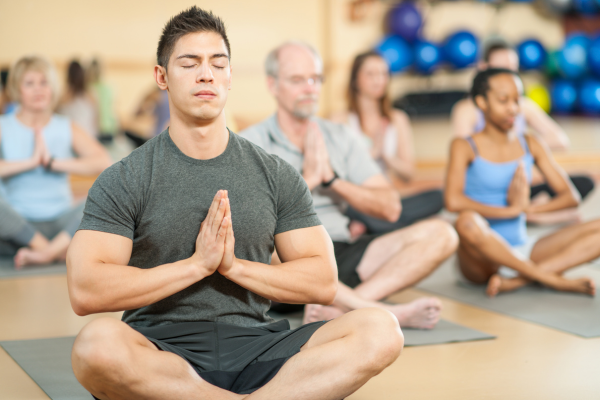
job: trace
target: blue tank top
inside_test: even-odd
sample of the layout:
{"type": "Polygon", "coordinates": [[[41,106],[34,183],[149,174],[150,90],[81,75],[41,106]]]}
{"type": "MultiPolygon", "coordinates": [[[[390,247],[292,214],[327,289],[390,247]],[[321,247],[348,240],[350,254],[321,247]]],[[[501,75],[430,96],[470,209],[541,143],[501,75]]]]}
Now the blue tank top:
{"type": "MultiPolygon", "coordinates": [[[[507,199],[508,189],[518,166],[519,162],[523,160],[528,181],[531,182],[531,173],[534,160],[530,152],[525,138],[521,135],[518,137],[525,153],[522,157],[512,161],[498,163],[486,160],[480,156],[472,137],[466,138],[475,153],[475,158],[467,169],[464,194],[473,200],[486,205],[504,207],[508,206],[507,199]]],[[[515,218],[509,219],[487,219],[491,228],[504,238],[512,246],[518,246],[526,243],[527,238],[525,213],[515,218]]]]}
{"type": "MultiPolygon", "coordinates": [[[[524,114],[520,113],[520,114],[516,115],[513,128],[514,132],[519,136],[524,135],[527,127],[527,123],[524,114]]],[[[486,123],[484,115],[482,111],[478,108],[476,108],[477,116],[477,121],[473,133],[481,132],[484,128],[486,123]]]]}
{"type": "MultiPolygon", "coordinates": [[[[6,200],[23,217],[31,221],[45,221],[55,219],[70,208],[72,204],[72,195],[67,174],[47,171],[40,166],[34,169],[3,179],[6,200]]],[[[28,160],[33,154],[35,141],[33,129],[24,125],[17,119],[16,114],[0,116],[0,156],[6,161],[28,160]]],[[[55,114],[44,128],[42,133],[47,147],[51,155],[56,159],[72,158],[72,136],[70,119],[55,114]]]]}

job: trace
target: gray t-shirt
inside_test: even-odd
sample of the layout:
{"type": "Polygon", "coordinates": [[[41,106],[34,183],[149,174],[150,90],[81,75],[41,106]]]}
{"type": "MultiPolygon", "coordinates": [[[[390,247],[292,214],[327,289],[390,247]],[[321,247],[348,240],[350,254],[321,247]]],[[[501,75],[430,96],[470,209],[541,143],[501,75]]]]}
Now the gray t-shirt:
{"type": "MultiPolygon", "coordinates": [[[[331,166],[340,178],[358,185],[362,184],[371,177],[382,173],[381,169],[371,157],[364,143],[356,133],[341,125],[319,118],[314,118],[323,135],[329,156],[331,166]]],[[[240,135],[261,147],[271,154],[277,155],[289,163],[298,171],[302,170],[304,159],[302,151],[288,139],[279,126],[276,114],[258,124],[254,125],[241,132],[240,135]]],[[[319,218],[332,239],[336,241],[349,242],[350,234],[348,229],[349,219],[345,215],[347,204],[343,199],[330,189],[317,186],[312,192],[315,209],[319,218]]]]}
{"type": "MultiPolygon", "coordinates": [[[[274,236],[287,231],[320,225],[312,204],[310,193],[303,179],[291,165],[230,132],[228,145],[222,154],[210,160],[200,160],[188,157],[178,149],[166,130],[103,172],[90,189],[80,230],[93,230],[117,234],[134,240],[129,265],[146,269],[188,258],[193,254],[201,223],[205,218],[216,192],[221,189],[228,190],[230,200],[235,241],[235,254],[237,258],[269,264],[274,247],[274,236]]],[[[245,326],[255,326],[273,321],[266,314],[271,302],[216,273],[173,295],[146,307],[125,311],[123,320],[133,326],[144,327],[174,323],[200,321],[215,321],[245,326]]]]}

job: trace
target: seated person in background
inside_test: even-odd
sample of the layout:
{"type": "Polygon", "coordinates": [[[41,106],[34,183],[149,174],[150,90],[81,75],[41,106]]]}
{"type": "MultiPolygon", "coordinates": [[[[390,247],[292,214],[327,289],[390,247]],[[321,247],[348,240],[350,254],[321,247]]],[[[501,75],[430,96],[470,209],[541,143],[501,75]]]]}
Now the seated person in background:
{"type": "Polygon", "coordinates": [[[87,89],[87,84],[85,71],[78,61],[71,61],[68,68],[67,79],[68,86],[64,95],[58,108],[58,113],[66,116],[72,121],[78,125],[88,134],[95,138],[98,138],[98,117],[97,102],[87,89]]]}
{"type": "MultiPolygon", "coordinates": [[[[53,114],[54,105],[58,96],[56,74],[49,62],[36,56],[19,59],[12,69],[8,81],[8,88],[12,97],[20,104],[17,113],[0,116],[0,177],[3,182],[5,201],[0,204],[0,215],[11,215],[13,237],[7,233],[0,233],[0,247],[4,256],[15,256],[16,268],[29,264],[45,264],[64,257],[68,246],[81,220],[83,205],[74,206],[69,182],[68,174],[97,175],[112,163],[109,156],[99,143],[66,117],[53,114]],[[34,240],[36,230],[50,240],[47,247],[39,236],[34,240]],[[12,210],[7,210],[7,202],[12,210]],[[18,222],[17,215],[23,219],[18,222]]],[[[0,231],[10,229],[1,219],[0,231]]]]}
{"type": "Polygon", "coordinates": [[[7,68],[2,68],[0,71],[0,114],[9,114],[15,112],[17,108],[17,103],[11,99],[8,93],[7,85],[9,69],[7,68]]]}
{"type": "MultiPolygon", "coordinates": [[[[348,94],[349,112],[344,115],[338,115],[332,119],[347,124],[350,130],[364,140],[372,156],[384,172],[390,172],[408,182],[413,178],[415,165],[412,132],[408,115],[402,111],[391,108],[388,94],[390,78],[389,67],[380,54],[373,50],[359,55],[354,60],[349,81],[348,94]]],[[[359,221],[365,226],[368,233],[385,233],[408,226],[417,221],[437,214],[443,207],[443,195],[441,190],[437,189],[402,198],[402,212],[398,220],[391,222],[368,216],[349,207],[346,215],[352,219],[351,229],[353,233],[363,230],[355,221],[359,221]]]]}
{"type": "MultiPolygon", "coordinates": [[[[528,127],[532,128],[549,146],[553,150],[565,150],[570,146],[569,138],[561,127],[543,110],[532,100],[524,96],[521,100],[521,112],[516,116],[513,129],[518,136],[526,133],[528,127]]],[[[473,103],[472,99],[468,98],[457,102],[452,111],[451,120],[455,137],[465,138],[483,129],[485,121],[482,111],[473,103]]],[[[505,40],[494,40],[485,48],[483,61],[479,65],[479,70],[490,68],[505,68],[517,72],[519,68],[519,57],[517,53],[505,40]]],[[[580,217],[577,209],[565,209],[560,211],[548,213],[535,213],[527,214],[527,221],[535,223],[545,224],[580,221],[580,217]]],[[[531,196],[534,204],[541,204],[547,201],[556,194],[547,183],[540,183],[531,186],[531,196]]],[[[569,177],[583,200],[594,188],[594,181],[587,175],[578,175],[569,177]]],[[[543,181],[542,177],[536,177],[534,169],[533,182],[543,181]]]]}
{"type": "Polygon", "coordinates": [[[119,123],[114,108],[114,97],[112,88],[107,84],[103,78],[103,68],[98,60],[94,58],[87,69],[86,78],[97,105],[98,125],[99,132],[98,139],[103,142],[111,142],[119,130],[119,123]]]}
{"type": "Polygon", "coordinates": [[[276,114],[264,121],[247,129],[239,134],[270,152],[283,158],[302,174],[312,194],[317,214],[333,241],[340,283],[335,301],[331,307],[308,305],[305,309],[305,322],[333,318],[351,310],[366,307],[386,308],[396,315],[402,327],[432,328],[439,319],[441,304],[437,298],[422,298],[408,304],[387,305],[379,301],[398,291],[414,285],[435,270],[441,262],[456,250],[458,237],[450,225],[440,220],[423,221],[382,236],[363,236],[351,244],[348,227],[349,219],[343,214],[348,204],[362,213],[391,222],[397,221],[401,211],[399,196],[371,157],[358,135],[341,125],[315,117],[322,81],[322,62],[316,50],[304,43],[288,42],[273,50],[268,56],[265,64],[269,89],[278,103],[276,114]]]}
{"type": "Polygon", "coordinates": [[[223,111],[232,83],[229,44],[222,19],[195,6],[168,20],[160,39],[154,72],[157,85],[170,96],[171,127],[105,171],[96,181],[89,193],[84,218],[70,248],[67,262],[70,301],[77,315],[124,310],[123,321],[99,317],[83,327],[73,346],[72,363],[75,376],[83,386],[99,399],[204,399],[209,400],[264,399],[342,399],[351,394],[397,359],[404,343],[396,318],[390,313],[380,309],[356,310],[331,321],[321,321],[292,330],[286,320],[275,321],[266,314],[272,301],[332,303],[338,282],[332,245],[314,211],[311,196],[301,176],[289,165],[227,129],[223,111]],[[277,266],[268,265],[275,244],[284,263],[277,266]]]}
{"type": "Polygon", "coordinates": [[[456,223],[456,229],[459,235],[458,264],[463,277],[469,282],[487,285],[487,294],[492,297],[501,292],[513,290],[531,281],[536,281],[556,290],[595,294],[595,283],[589,278],[570,280],[560,276],[567,270],[600,257],[600,220],[575,224],[538,240],[527,235],[525,213],[546,212],[576,206],[581,198],[564,172],[556,163],[544,143],[531,135],[518,135],[513,128],[517,117],[521,111],[522,83],[517,73],[507,69],[488,69],[478,73],[474,80],[471,95],[478,108],[482,110],[486,122],[482,131],[464,139],[456,139],[452,142],[446,181],[445,201],[447,210],[460,213],[456,223]],[[529,184],[533,164],[538,167],[557,196],[544,205],[530,205],[529,184]]]}

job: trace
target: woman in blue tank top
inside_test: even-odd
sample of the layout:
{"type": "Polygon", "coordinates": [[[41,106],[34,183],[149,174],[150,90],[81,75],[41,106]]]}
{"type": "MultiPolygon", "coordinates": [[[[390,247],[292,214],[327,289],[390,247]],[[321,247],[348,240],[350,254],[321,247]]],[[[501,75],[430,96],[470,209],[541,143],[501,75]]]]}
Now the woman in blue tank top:
{"type": "Polygon", "coordinates": [[[567,176],[554,161],[545,144],[533,136],[516,134],[512,128],[519,113],[522,83],[516,72],[505,69],[489,69],[478,73],[474,80],[471,96],[485,117],[485,126],[482,131],[466,139],[455,139],[452,144],[446,181],[445,202],[448,210],[460,213],[455,226],[460,238],[458,265],[462,275],[469,283],[486,284],[488,296],[494,296],[500,292],[514,290],[533,280],[557,290],[595,295],[595,282],[588,278],[570,280],[561,276],[563,272],[600,256],[600,220],[577,224],[535,241],[527,236],[525,214],[531,212],[548,212],[577,206],[580,198],[567,176]],[[556,194],[547,204],[530,205],[530,180],[533,163],[538,167],[556,194]]]}
{"type": "Polygon", "coordinates": [[[3,188],[0,201],[0,256],[14,256],[16,269],[28,264],[45,264],[64,257],[71,238],[77,229],[83,212],[83,205],[74,205],[67,174],[95,175],[111,164],[109,156],[99,143],[65,117],[52,114],[58,96],[55,72],[47,60],[33,56],[20,59],[12,68],[8,80],[8,90],[20,106],[16,113],[0,116],[0,176],[3,188]]]}

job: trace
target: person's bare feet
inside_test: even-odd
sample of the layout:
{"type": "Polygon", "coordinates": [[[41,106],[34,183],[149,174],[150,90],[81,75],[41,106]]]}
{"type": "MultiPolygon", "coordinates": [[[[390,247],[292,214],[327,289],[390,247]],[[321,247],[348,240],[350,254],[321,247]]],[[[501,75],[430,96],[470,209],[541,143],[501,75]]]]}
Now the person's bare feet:
{"type": "Polygon", "coordinates": [[[527,284],[529,282],[521,277],[511,278],[504,278],[498,274],[494,274],[489,280],[487,285],[486,292],[489,297],[494,297],[498,294],[504,292],[512,291],[517,289],[527,284]]]}
{"type": "Polygon", "coordinates": [[[303,325],[309,323],[321,321],[334,319],[344,314],[344,312],[338,308],[333,306],[324,306],[316,304],[306,304],[304,310],[303,325]]]}
{"type": "Polygon", "coordinates": [[[596,289],[594,280],[585,276],[584,278],[572,279],[562,279],[560,284],[555,287],[555,289],[562,291],[574,292],[579,293],[595,296],[596,289]]]}
{"type": "Polygon", "coordinates": [[[20,269],[28,265],[32,265],[47,264],[53,261],[52,255],[45,251],[41,250],[33,250],[29,248],[26,247],[19,249],[17,253],[14,258],[15,269],[20,269]]]}
{"type": "Polygon", "coordinates": [[[409,303],[405,304],[390,305],[386,308],[394,314],[398,318],[401,328],[433,329],[440,318],[442,305],[440,300],[434,297],[423,297],[415,300],[409,303]]]}

